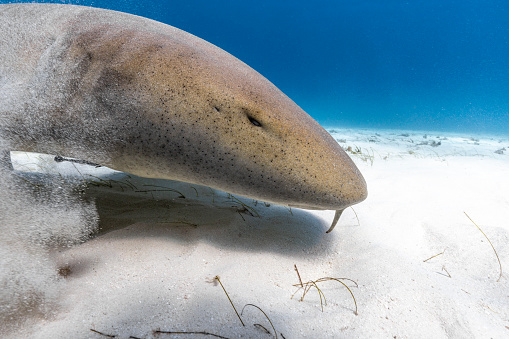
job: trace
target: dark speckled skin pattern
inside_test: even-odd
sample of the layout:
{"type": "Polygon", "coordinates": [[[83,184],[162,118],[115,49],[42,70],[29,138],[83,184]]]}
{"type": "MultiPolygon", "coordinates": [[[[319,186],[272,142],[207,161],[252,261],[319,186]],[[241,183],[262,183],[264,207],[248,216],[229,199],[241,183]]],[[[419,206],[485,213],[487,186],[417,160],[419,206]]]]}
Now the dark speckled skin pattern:
{"type": "Polygon", "coordinates": [[[115,169],[146,177],[163,178],[205,185],[235,194],[280,204],[313,209],[329,209],[340,210],[366,199],[367,193],[366,184],[360,172],[345,152],[324,129],[269,81],[245,64],[219,48],[176,28],[147,19],[119,12],[77,6],[48,4],[0,5],[0,132],[10,140],[13,149],[42,152],[85,159],[103,164],[115,169]]]}

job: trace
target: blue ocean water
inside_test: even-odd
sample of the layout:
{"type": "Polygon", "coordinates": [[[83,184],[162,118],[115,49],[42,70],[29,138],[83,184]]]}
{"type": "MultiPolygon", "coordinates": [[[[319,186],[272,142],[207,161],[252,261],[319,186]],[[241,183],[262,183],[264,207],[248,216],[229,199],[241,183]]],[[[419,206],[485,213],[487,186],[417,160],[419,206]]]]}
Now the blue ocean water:
{"type": "MultiPolygon", "coordinates": [[[[428,130],[479,133],[509,134],[509,2],[504,0],[359,0],[355,1],[339,0],[279,0],[240,1],[236,0],[188,0],[184,1],[164,0],[119,0],[34,1],[78,4],[122,11],[146,17],[178,27],[219,46],[245,62],[264,75],[324,126],[428,130]]],[[[0,1],[0,3],[25,2],[21,1],[0,1]]]]}

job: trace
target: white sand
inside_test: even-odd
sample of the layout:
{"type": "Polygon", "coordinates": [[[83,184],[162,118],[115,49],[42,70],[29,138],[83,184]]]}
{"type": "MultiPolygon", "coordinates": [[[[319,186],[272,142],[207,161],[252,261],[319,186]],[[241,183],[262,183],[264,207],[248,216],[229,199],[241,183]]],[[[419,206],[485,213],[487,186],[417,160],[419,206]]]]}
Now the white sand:
{"type": "MultiPolygon", "coordinates": [[[[121,338],[214,338],[201,334],[154,334],[154,330],[169,331],[206,332],[230,338],[269,338],[274,336],[271,325],[258,309],[248,305],[242,316],[245,328],[240,322],[222,289],[213,278],[218,275],[239,312],[245,304],[256,304],[269,316],[280,338],[509,338],[509,286],[507,272],[498,282],[500,270],[494,251],[482,233],[466,216],[464,211],[480,226],[495,247],[504,269],[509,269],[509,138],[424,132],[348,130],[336,129],[330,133],[346,148],[361,150],[362,154],[350,154],[364,175],[368,185],[369,199],[353,208],[346,210],[333,232],[325,235],[333,217],[334,211],[304,211],[242,200],[260,215],[249,216],[240,203],[226,194],[205,188],[175,183],[132,178],[100,168],[94,173],[113,186],[90,189],[98,197],[96,203],[102,229],[100,234],[83,243],[66,248],[50,244],[16,247],[3,236],[3,277],[14,274],[18,282],[7,289],[9,293],[31,299],[32,303],[2,323],[3,338],[106,338],[90,329],[121,338]],[[344,280],[355,296],[358,308],[356,316],[354,301],[346,288],[336,281],[318,283],[327,301],[322,313],[319,295],[313,287],[301,302],[302,290],[291,298],[299,281],[294,266],[298,267],[303,282],[324,277],[350,278],[359,284],[344,280]],[[37,270],[27,264],[22,250],[40,252],[43,247],[46,257],[38,256],[37,270]],[[182,192],[187,199],[178,198],[177,192],[157,191],[155,185],[175,188],[182,192]],[[56,275],[57,268],[66,268],[67,278],[56,275]],[[254,324],[261,324],[270,334],[254,324]]],[[[69,163],[56,164],[37,159],[37,167],[69,173],[75,167],[69,163]]],[[[30,169],[23,161],[34,162],[34,158],[19,153],[13,158],[26,170],[30,169]]],[[[76,165],[84,176],[92,167],[76,165]]],[[[3,297],[18,307],[19,299],[3,297]]]]}

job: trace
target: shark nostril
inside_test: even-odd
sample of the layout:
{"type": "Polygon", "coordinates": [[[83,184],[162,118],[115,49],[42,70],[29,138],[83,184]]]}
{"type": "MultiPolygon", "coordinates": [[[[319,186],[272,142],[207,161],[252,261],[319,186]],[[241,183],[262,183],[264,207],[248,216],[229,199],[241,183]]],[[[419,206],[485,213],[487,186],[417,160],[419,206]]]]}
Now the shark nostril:
{"type": "Polygon", "coordinates": [[[251,117],[248,117],[249,121],[255,126],[260,127],[262,126],[260,122],[255,119],[251,117]]]}

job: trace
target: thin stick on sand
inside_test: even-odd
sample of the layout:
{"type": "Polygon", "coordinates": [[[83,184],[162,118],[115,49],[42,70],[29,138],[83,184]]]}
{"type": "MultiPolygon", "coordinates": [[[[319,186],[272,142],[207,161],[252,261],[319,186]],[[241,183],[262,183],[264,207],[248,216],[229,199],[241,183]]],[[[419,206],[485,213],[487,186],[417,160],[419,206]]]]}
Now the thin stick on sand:
{"type": "Polygon", "coordinates": [[[502,276],[502,267],[500,259],[493,245],[487,236],[477,224],[470,218],[466,212],[463,213],[470,219],[470,220],[481,232],[486,238],[490,244],[494,251],[498,261],[500,268],[500,274],[498,280],[497,278],[497,282],[499,282],[502,276]]]}
{"type": "Polygon", "coordinates": [[[434,255],[431,257],[425,260],[422,261],[425,262],[426,262],[445,253],[445,249],[444,251],[435,255],[434,255]]]}
{"type": "Polygon", "coordinates": [[[297,273],[300,284],[301,289],[302,288],[304,287],[302,281],[301,276],[300,278],[300,274],[296,265],[295,263],[294,266],[296,273],[297,273]]]}
{"type": "Polygon", "coordinates": [[[243,326],[245,326],[244,322],[242,321],[241,317],[238,313],[232,301],[229,296],[220,280],[218,275],[215,276],[215,277],[221,286],[228,298],[231,304],[234,309],[234,310],[237,315],[243,326]]]}
{"type": "Polygon", "coordinates": [[[323,304],[328,305],[324,294],[320,288],[318,287],[317,283],[321,282],[330,281],[336,281],[342,284],[348,291],[351,295],[355,304],[355,309],[354,314],[358,316],[358,309],[356,300],[351,290],[342,280],[347,280],[353,282],[358,288],[358,284],[354,280],[347,278],[342,278],[324,277],[317,280],[311,280],[303,284],[298,270],[296,265],[294,265],[296,271],[299,279],[299,284],[292,285],[298,288],[291,297],[291,300],[299,290],[303,288],[303,294],[299,301],[303,301],[306,294],[310,291],[312,287],[315,287],[320,297],[321,309],[323,313],[323,304]]]}
{"type": "MultiPolygon", "coordinates": [[[[108,338],[116,338],[120,337],[118,335],[114,335],[108,334],[92,329],[89,330],[91,331],[98,334],[108,338]]],[[[133,336],[129,336],[128,339],[141,339],[141,338],[133,336]]]]}
{"type": "Polygon", "coordinates": [[[94,329],[90,329],[90,331],[91,331],[100,335],[101,335],[105,337],[111,338],[115,338],[118,336],[114,335],[106,334],[101,332],[94,329]]]}
{"type": "Polygon", "coordinates": [[[354,213],[357,219],[358,223],[359,227],[360,226],[360,222],[358,216],[356,212],[353,208],[353,207],[350,206],[350,207],[354,213]]]}
{"type": "Polygon", "coordinates": [[[157,334],[192,334],[199,334],[204,335],[211,336],[223,339],[230,339],[227,337],[221,336],[213,333],[202,331],[195,331],[191,332],[181,331],[165,331],[157,330],[152,333],[157,334]]]}
{"type": "MultiPolygon", "coordinates": [[[[269,322],[272,327],[273,331],[274,329],[275,338],[277,339],[278,337],[277,333],[274,326],[272,322],[265,312],[259,307],[253,304],[246,304],[243,308],[241,312],[242,315],[244,310],[247,306],[251,306],[256,308],[262,312],[265,316],[269,322]]],[[[255,324],[255,326],[259,326],[263,328],[269,333],[270,333],[266,328],[259,324],[255,324]]]]}

